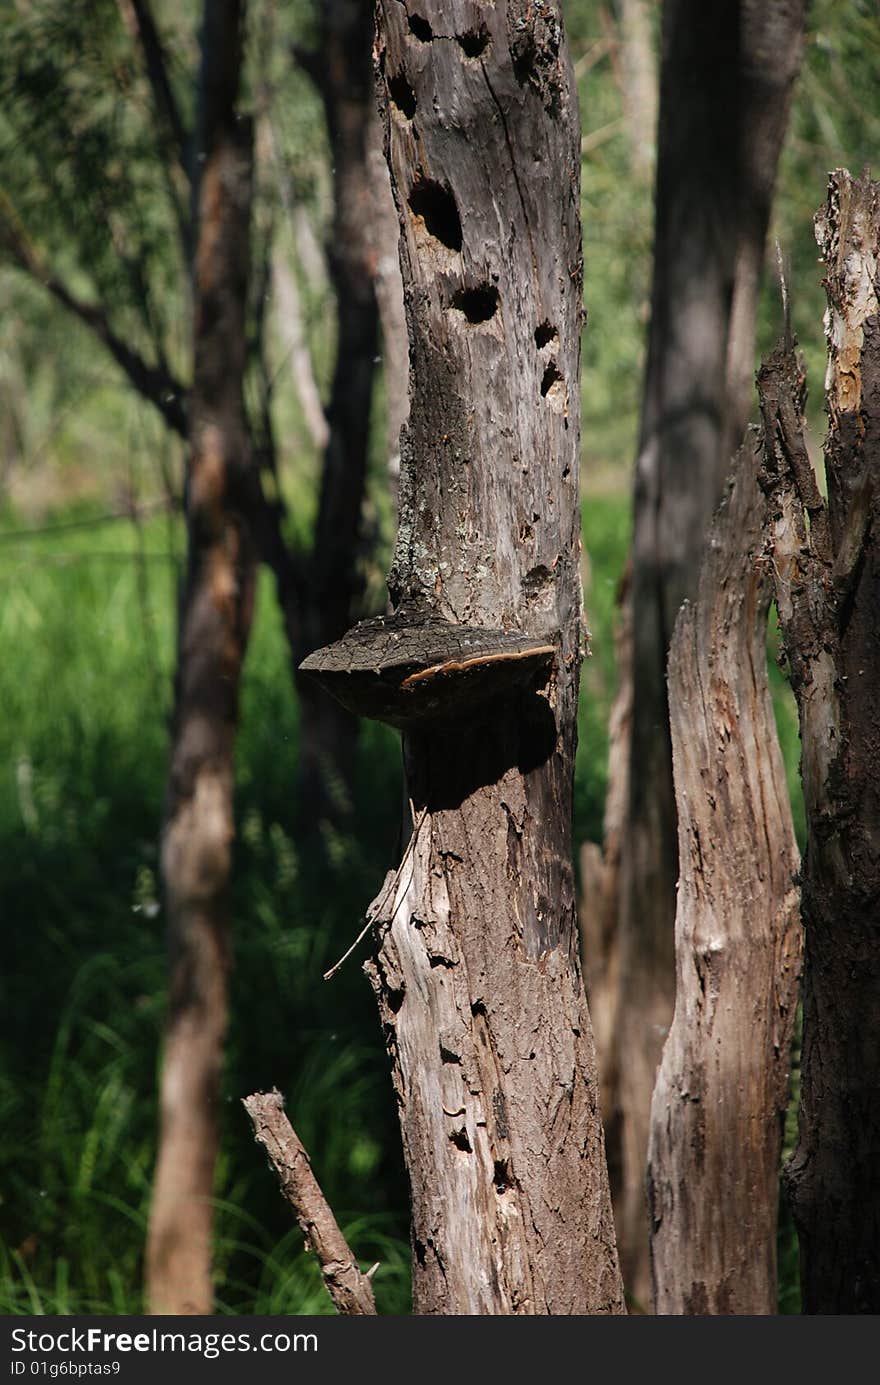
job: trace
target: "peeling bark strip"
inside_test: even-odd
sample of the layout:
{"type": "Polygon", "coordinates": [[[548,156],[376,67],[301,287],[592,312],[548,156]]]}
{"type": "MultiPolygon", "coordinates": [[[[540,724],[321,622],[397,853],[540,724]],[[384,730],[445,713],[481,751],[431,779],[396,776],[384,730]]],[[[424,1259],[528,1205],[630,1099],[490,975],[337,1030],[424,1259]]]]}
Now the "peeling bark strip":
{"type": "Polygon", "coordinates": [[[343,1315],[376,1315],[376,1307],[370,1278],[361,1272],[313,1173],[307,1152],[287,1119],[281,1094],[274,1088],[270,1093],[254,1093],[242,1102],[252,1122],[257,1142],[263,1145],[278,1176],[283,1194],[292,1207],[309,1246],[319,1261],[327,1290],[339,1313],[343,1315]]]}
{"type": "Polygon", "coordinates": [[[803,870],[802,910],[805,928],[802,1071],[798,1145],[787,1168],[787,1187],[800,1239],[803,1305],[808,1313],[880,1312],[880,830],[880,703],[880,359],[880,184],[838,170],[831,177],[827,202],[815,224],[826,268],[828,367],[825,390],[829,427],[825,450],[828,502],[818,492],[803,440],[803,377],[791,346],[778,347],[759,373],[765,444],[761,481],[769,498],[768,548],[772,558],[780,619],[800,720],[808,841],[803,870]]]}
{"type": "Polygon", "coordinates": [[[773,1314],[776,1310],[776,1238],[779,1168],[788,1086],[790,1045],[798,990],[801,944],[796,875],[798,855],[767,677],[766,632],[771,586],[761,555],[764,508],[747,442],[737,460],[734,485],[722,504],[710,533],[695,605],[684,605],[677,622],[669,659],[669,696],[679,838],[680,868],[676,922],[676,989],[674,1017],[653,1095],[648,1171],[655,1311],[667,1314],[773,1314]]]}
{"type": "Polygon", "coordinates": [[[519,0],[479,7],[470,0],[379,0],[378,60],[390,167],[399,215],[411,358],[411,416],[403,436],[399,536],[388,584],[393,600],[468,625],[517,630],[556,647],[556,670],[546,694],[511,692],[483,725],[414,729],[404,741],[409,794],[423,824],[390,906],[372,975],[393,1067],[412,1193],[415,1312],[424,1314],[619,1313],[623,1305],[608,1193],[590,1022],[579,975],[571,847],[571,812],[576,700],[583,640],[579,575],[578,382],[582,273],[579,213],[579,121],[558,4],[519,0]]]}
{"type": "Polygon", "coordinates": [[[179,614],[175,710],[161,852],[164,891],[172,953],[169,1015],[160,1092],[161,1125],[147,1248],[147,1298],[151,1312],[204,1314],[212,1311],[211,1253],[213,1176],[217,1144],[228,966],[227,899],[233,831],[233,752],[238,710],[238,686],[252,616],[256,563],[255,545],[243,514],[252,468],[242,394],[245,353],[245,308],[252,165],[250,124],[236,119],[235,103],[241,56],[242,7],[236,0],[207,4],[203,43],[199,152],[204,155],[199,191],[194,293],[194,375],[189,407],[191,453],[187,476],[188,565],[179,614]]]}

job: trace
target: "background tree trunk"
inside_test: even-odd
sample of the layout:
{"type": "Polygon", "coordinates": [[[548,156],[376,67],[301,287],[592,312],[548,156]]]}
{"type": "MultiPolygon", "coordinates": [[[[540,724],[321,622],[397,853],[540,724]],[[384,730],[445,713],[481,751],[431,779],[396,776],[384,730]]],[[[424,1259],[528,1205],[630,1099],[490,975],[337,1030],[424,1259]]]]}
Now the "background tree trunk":
{"type": "Polygon", "coordinates": [[[374,103],[370,118],[369,174],[372,192],[371,242],[372,274],[381,326],[386,439],[389,485],[396,500],[400,469],[400,433],[409,413],[408,339],[398,249],[397,215],[390,184],[388,166],[384,155],[382,126],[374,103]]]}
{"type": "Polygon", "coordinates": [[[245,318],[252,169],[251,128],[235,114],[241,56],[243,6],[235,0],[205,5],[198,147],[200,162],[194,292],[194,374],[189,403],[190,455],[186,493],[188,564],[180,607],[173,743],[162,836],[162,872],[172,951],[170,1008],[160,1092],[161,1124],[147,1247],[146,1293],[152,1313],[208,1313],[212,1311],[211,1254],[213,1177],[218,1136],[228,960],[227,902],[233,832],[233,754],[238,708],[238,687],[252,615],[257,554],[245,512],[252,467],[242,393],[245,358],[245,318]]]}
{"type": "Polygon", "coordinates": [[[615,662],[622,674],[611,708],[608,726],[608,788],[605,800],[602,848],[592,842],[583,842],[580,851],[580,919],[582,964],[599,1064],[601,1103],[611,1188],[620,1187],[620,1137],[613,1123],[619,1116],[616,1100],[618,1081],[615,1030],[620,999],[618,973],[620,958],[618,929],[620,864],[623,851],[629,798],[630,749],[632,708],[632,604],[629,590],[632,571],[627,567],[617,597],[617,623],[614,636],[615,662]]]}
{"type": "MultiPolygon", "coordinates": [[[[375,94],[372,59],[374,25],[372,7],[359,0],[326,0],[320,8],[319,50],[297,56],[314,80],[323,99],[333,162],[334,218],[328,259],[336,303],[338,330],[335,368],[327,412],[329,436],[324,455],[318,513],[302,596],[302,611],[292,641],[294,668],[315,649],[338,639],[357,616],[363,592],[363,567],[360,546],[374,382],[379,341],[379,316],[375,292],[376,262],[374,246],[375,194],[370,158],[375,116],[375,94]]],[[[341,820],[351,811],[349,791],[354,769],[356,720],[311,680],[296,678],[301,718],[299,800],[304,825],[341,820]]]]}
{"type": "Polygon", "coordinates": [[[644,0],[614,0],[619,32],[619,57],[617,62],[626,128],[630,146],[630,162],[634,175],[645,184],[650,180],[654,167],[654,149],[657,127],[658,85],[651,29],[651,5],[644,0]]]}
{"type": "Polygon", "coordinates": [[[786,782],[767,679],[767,616],[771,587],[766,565],[761,561],[763,502],[757,483],[750,439],[737,458],[734,484],[712,524],[695,604],[685,604],[678,617],[669,658],[669,695],[681,866],[675,927],[676,969],[675,1009],[652,1099],[648,1181],[655,1310],[667,1314],[773,1314],[776,1310],[776,1238],[780,1157],[787,1101],[791,1039],[798,994],[801,942],[796,875],[798,859],[786,782]]]}
{"type": "Polygon", "coordinates": [[[829,361],[825,392],[829,426],[825,452],[828,502],[819,495],[801,431],[804,379],[790,344],[776,350],[758,380],[766,442],[762,480],[769,497],[768,537],[784,644],[799,709],[808,840],[803,872],[802,906],[805,929],[801,1090],[798,1144],[787,1168],[787,1188],[800,1240],[803,1307],[809,1313],[875,1313],[880,1311],[880,948],[880,790],[877,773],[880,742],[877,690],[880,679],[880,300],[880,184],[839,171],[832,175],[826,207],[817,218],[817,236],[825,262],[829,361]]]}
{"type": "Polygon", "coordinates": [[[372,974],[394,1071],[412,1200],[416,1313],[617,1313],[623,1307],[609,1202],[590,1023],[578,966],[571,836],[575,712],[583,640],[579,570],[579,338],[582,319],[579,202],[579,121],[559,6],[512,0],[478,11],[467,0],[381,0],[379,42],[390,167],[400,218],[411,358],[411,414],[402,452],[399,535],[388,586],[395,605],[425,605],[456,622],[518,628],[557,644],[556,673],[547,689],[494,707],[490,722],[409,734],[404,757],[415,831],[372,974]]]}
{"type": "Polygon", "coordinates": [[[618,996],[615,1029],[617,1051],[610,1066],[618,1084],[608,1122],[619,1132],[621,1181],[614,1197],[626,1291],[645,1309],[650,1303],[648,1232],[644,1185],[651,1091],[673,1004],[673,928],[678,857],[665,672],[668,644],[680,604],[693,590],[707,526],[718,502],[734,444],[746,424],[754,342],[756,298],[776,171],[800,54],[805,0],[724,0],[710,7],[697,0],[665,0],[663,25],[652,314],[634,495],[632,708],[627,817],[620,860],[618,996]]]}

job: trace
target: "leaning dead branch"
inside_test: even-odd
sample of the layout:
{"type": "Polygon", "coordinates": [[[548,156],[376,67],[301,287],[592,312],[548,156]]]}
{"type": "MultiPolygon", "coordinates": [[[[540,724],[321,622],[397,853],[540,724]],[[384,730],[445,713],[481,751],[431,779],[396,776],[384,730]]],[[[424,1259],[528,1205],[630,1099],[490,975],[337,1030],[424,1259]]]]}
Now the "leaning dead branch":
{"type": "Polygon", "coordinates": [[[284,1112],[282,1094],[274,1089],[267,1093],[255,1093],[243,1099],[243,1104],[252,1122],[257,1142],[263,1145],[278,1176],[283,1194],[292,1207],[309,1246],[318,1258],[327,1290],[339,1313],[343,1315],[376,1315],[375,1299],[369,1277],[361,1272],[313,1173],[307,1153],[284,1112]]]}

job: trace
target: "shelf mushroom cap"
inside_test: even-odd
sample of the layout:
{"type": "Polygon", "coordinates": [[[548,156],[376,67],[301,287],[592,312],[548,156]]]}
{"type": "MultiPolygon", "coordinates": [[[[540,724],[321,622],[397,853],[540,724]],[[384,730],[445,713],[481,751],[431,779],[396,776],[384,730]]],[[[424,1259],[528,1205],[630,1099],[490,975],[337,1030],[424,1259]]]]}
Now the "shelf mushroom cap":
{"type": "Polygon", "coordinates": [[[556,652],[554,644],[518,631],[459,625],[433,615],[403,611],[359,622],[338,641],[312,653],[298,666],[351,712],[404,729],[425,723],[469,719],[475,711],[519,686],[547,677],[556,652]]]}

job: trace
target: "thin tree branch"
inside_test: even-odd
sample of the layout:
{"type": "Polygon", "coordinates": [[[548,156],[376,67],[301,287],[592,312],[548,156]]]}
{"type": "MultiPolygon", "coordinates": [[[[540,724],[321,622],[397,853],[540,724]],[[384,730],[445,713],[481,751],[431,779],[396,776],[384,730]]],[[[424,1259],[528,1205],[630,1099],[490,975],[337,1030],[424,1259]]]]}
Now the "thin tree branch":
{"type": "Polygon", "coordinates": [[[394,920],[406,893],[401,894],[388,920],[383,919],[384,911],[397,890],[404,867],[411,856],[427,812],[427,804],[415,822],[413,831],[398,868],[387,873],[381,889],[366,911],[366,923],[357,937],[339,960],[324,974],[323,979],[328,982],[335,975],[375,924],[385,922],[390,925],[394,920]]]}
{"type": "Polygon", "coordinates": [[[164,48],[149,5],[146,0],[120,0],[121,7],[131,13],[142,50],[157,112],[160,116],[173,140],[178,165],[189,181],[190,173],[187,162],[187,154],[189,138],[169,79],[164,48]]]}
{"type": "Polygon", "coordinates": [[[182,176],[189,190],[192,185],[192,174],[188,159],[189,139],[169,78],[165,51],[148,0],[117,0],[119,11],[129,33],[141,51],[153,101],[158,130],[159,153],[163,164],[186,263],[191,263],[193,244],[193,224],[187,209],[187,198],[180,196],[174,175],[175,171],[182,176]]]}
{"type": "Polygon", "coordinates": [[[274,1089],[267,1093],[255,1093],[243,1099],[243,1104],[252,1122],[257,1142],[263,1145],[278,1176],[283,1194],[291,1205],[308,1243],[318,1258],[327,1290],[339,1313],[343,1315],[376,1315],[375,1299],[369,1277],[361,1272],[312,1171],[307,1152],[286,1117],[280,1092],[274,1089]]]}
{"type": "Polygon", "coordinates": [[[121,510],[82,519],[35,527],[15,530],[3,530],[0,534],[0,544],[12,541],[19,541],[66,532],[90,529],[121,521],[129,522],[140,520],[143,516],[158,512],[180,509],[178,504],[171,505],[166,498],[157,498],[138,502],[121,510]]]}
{"type": "Polygon", "coordinates": [[[6,250],[14,264],[36,282],[40,283],[58,302],[88,326],[109,351],[137,391],[157,408],[169,426],[183,437],[187,436],[186,411],[187,389],[166,368],[149,364],[115,332],[101,307],[83,301],[40,261],[35,251],[11,220],[6,207],[0,210],[0,246],[6,250]]]}

